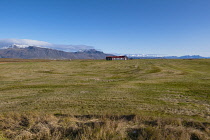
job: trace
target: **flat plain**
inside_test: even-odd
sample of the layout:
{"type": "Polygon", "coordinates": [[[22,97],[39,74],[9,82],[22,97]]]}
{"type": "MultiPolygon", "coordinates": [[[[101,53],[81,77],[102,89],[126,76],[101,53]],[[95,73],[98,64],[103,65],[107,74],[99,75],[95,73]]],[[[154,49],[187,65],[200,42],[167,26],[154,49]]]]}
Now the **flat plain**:
{"type": "MultiPolygon", "coordinates": [[[[70,118],[69,122],[88,122],[86,121],[97,122],[104,118],[117,125],[123,124],[123,120],[126,125],[122,125],[123,130],[122,135],[112,130],[112,135],[107,132],[103,135],[97,131],[90,136],[85,135],[84,131],[69,135],[63,135],[63,132],[56,130],[59,135],[54,134],[51,129],[47,136],[43,134],[44,139],[143,139],[210,139],[210,59],[204,59],[184,60],[150,59],[119,61],[91,60],[74,60],[70,61],[66,60],[28,60],[0,59],[0,108],[1,112],[0,123],[0,131],[2,134],[2,139],[10,138],[11,139],[38,139],[38,133],[33,132],[31,128],[38,124],[36,122],[30,123],[31,118],[42,117],[48,115],[46,118],[53,118],[57,121],[56,125],[61,125],[64,129],[64,125],[58,122],[70,118]],[[23,126],[18,122],[24,122],[24,117],[28,121],[29,125],[23,126]],[[167,132],[166,127],[173,126],[174,131],[167,132]],[[144,130],[145,134],[141,130],[148,127],[152,129],[148,131],[144,130]],[[160,135],[152,134],[157,131],[163,131],[160,135]],[[113,117],[118,118],[115,122],[111,121],[113,117]],[[17,122],[19,129],[14,127],[17,122]],[[194,124],[200,124],[201,128],[194,124]],[[153,120],[157,125],[152,124],[153,120]],[[13,121],[13,126],[9,123],[13,121]],[[145,123],[151,120],[151,123],[145,123]],[[20,116],[16,118],[13,116],[20,116]],[[131,121],[129,117],[133,118],[131,121]]],[[[90,127],[92,133],[96,127],[90,127]]],[[[76,128],[80,128],[81,125],[77,124],[76,128]]],[[[83,123],[83,127],[88,126],[83,123]]],[[[102,129],[102,125],[98,129],[102,129]]]]}

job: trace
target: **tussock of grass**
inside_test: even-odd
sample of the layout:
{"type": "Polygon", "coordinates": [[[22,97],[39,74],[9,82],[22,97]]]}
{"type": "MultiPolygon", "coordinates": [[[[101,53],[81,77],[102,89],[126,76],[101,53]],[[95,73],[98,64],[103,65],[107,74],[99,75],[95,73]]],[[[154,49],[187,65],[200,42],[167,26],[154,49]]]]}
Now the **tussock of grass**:
{"type": "Polygon", "coordinates": [[[0,128],[3,133],[3,137],[10,139],[28,140],[33,139],[44,139],[48,140],[55,139],[77,139],[84,140],[89,139],[102,140],[119,139],[117,140],[126,139],[133,139],[131,140],[140,139],[151,139],[158,140],[156,139],[165,140],[169,139],[176,140],[182,139],[185,140],[193,140],[197,139],[202,140],[206,140],[210,138],[210,123],[206,123],[202,122],[177,119],[165,119],[133,115],[114,115],[106,115],[102,116],[98,115],[79,115],[57,114],[53,115],[41,114],[34,114],[30,113],[25,114],[12,113],[8,114],[0,115],[0,128]]]}

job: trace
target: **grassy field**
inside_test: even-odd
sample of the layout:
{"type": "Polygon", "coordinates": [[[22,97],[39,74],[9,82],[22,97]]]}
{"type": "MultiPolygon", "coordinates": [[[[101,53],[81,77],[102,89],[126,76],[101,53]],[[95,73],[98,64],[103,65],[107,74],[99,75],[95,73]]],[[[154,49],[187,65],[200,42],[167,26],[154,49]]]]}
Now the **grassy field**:
{"type": "Polygon", "coordinates": [[[57,134],[52,133],[49,127],[50,133],[43,139],[102,139],[148,139],[210,139],[210,59],[190,60],[152,60],[148,59],[142,60],[115,61],[95,60],[54,61],[38,60],[26,60],[0,59],[0,108],[1,112],[0,123],[0,139],[10,138],[13,139],[30,139],[35,138],[30,130],[38,124],[30,120],[45,120],[40,118],[45,117],[46,122],[53,122],[53,120],[64,129],[69,122],[74,122],[78,129],[82,127],[82,134],[72,134],[67,136],[56,129],[57,134]],[[84,124],[91,121],[95,124],[91,126],[84,124]],[[25,121],[29,124],[25,126],[19,123],[25,121]],[[108,130],[104,128],[112,126],[114,130],[108,130]],[[172,126],[174,130],[165,129],[172,126]],[[86,131],[90,134],[90,129],[93,134],[89,136],[86,131]],[[119,124],[122,129],[118,132],[119,124]],[[59,123],[64,121],[66,125],[59,123]],[[103,122],[102,125],[98,121],[103,122]],[[76,124],[79,122],[83,124],[76,124]],[[132,119],[127,118],[132,117],[132,119]]]}

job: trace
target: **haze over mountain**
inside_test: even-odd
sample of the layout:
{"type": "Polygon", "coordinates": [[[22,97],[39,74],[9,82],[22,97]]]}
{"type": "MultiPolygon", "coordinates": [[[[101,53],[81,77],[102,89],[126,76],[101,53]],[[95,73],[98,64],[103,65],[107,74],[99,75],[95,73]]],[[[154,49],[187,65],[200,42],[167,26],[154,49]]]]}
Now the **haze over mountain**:
{"type": "Polygon", "coordinates": [[[68,45],[58,44],[54,44],[43,41],[34,40],[26,39],[0,39],[0,49],[3,49],[8,48],[14,45],[16,45],[16,47],[23,48],[30,46],[35,46],[44,48],[48,48],[60,50],[68,52],[74,52],[82,50],[94,49],[94,47],[85,45],[68,45]]]}
{"type": "Polygon", "coordinates": [[[107,56],[111,54],[106,54],[100,51],[94,50],[96,49],[92,49],[76,52],[66,52],[58,50],[48,48],[44,48],[33,46],[24,47],[21,48],[15,45],[12,46],[12,47],[5,49],[0,49],[0,58],[9,58],[28,59],[105,59],[106,57],[107,56]]]}
{"type": "Polygon", "coordinates": [[[100,51],[98,51],[89,46],[83,45],[62,45],[54,44],[42,41],[33,40],[25,39],[1,39],[0,42],[0,58],[10,58],[31,59],[105,59],[106,56],[111,54],[106,54],[100,51]]]}

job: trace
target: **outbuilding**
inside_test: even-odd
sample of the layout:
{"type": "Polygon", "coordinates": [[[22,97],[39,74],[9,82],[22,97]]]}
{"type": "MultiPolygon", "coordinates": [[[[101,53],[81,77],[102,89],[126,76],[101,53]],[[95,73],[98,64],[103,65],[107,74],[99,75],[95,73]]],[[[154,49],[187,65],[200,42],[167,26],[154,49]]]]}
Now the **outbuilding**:
{"type": "Polygon", "coordinates": [[[106,60],[128,60],[128,57],[126,56],[108,56],[107,55],[106,60]]]}

